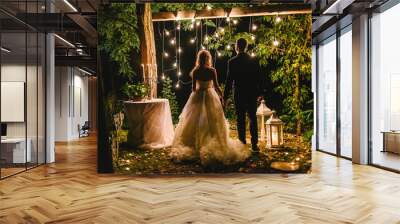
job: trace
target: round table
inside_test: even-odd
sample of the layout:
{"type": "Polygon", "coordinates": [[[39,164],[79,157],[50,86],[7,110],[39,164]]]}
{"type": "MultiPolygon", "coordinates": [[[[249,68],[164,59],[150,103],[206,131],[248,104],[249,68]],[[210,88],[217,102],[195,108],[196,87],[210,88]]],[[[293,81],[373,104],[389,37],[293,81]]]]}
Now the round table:
{"type": "Polygon", "coordinates": [[[130,146],[141,148],[154,149],[166,147],[171,145],[174,137],[174,130],[169,103],[168,99],[150,99],[152,100],[132,101],[125,101],[124,104],[129,127],[128,138],[128,142],[130,146]]]}

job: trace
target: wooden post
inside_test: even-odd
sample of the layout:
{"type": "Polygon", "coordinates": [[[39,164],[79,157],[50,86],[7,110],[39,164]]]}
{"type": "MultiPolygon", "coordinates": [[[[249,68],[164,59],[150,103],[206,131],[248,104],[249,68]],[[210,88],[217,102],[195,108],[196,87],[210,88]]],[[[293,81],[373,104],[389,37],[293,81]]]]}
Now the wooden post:
{"type": "Polygon", "coordinates": [[[151,5],[150,3],[146,3],[142,4],[137,4],[138,32],[139,33],[140,45],[141,63],[146,67],[143,79],[147,82],[148,86],[151,88],[150,91],[149,96],[153,98],[157,98],[157,85],[156,83],[158,79],[156,71],[157,73],[156,53],[153,24],[152,18],[151,5]]]}

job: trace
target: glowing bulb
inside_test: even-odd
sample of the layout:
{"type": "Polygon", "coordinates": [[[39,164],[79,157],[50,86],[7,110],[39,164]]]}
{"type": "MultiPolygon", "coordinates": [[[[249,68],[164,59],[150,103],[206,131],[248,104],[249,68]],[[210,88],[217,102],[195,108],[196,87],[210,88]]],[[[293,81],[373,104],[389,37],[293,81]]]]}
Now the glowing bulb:
{"type": "Polygon", "coordinates": [[[168,36],[170,35],[170,32],[167,30],[165,30],[165,35],[168,36]]]}
{"type": "Polygon", "coordinates": [[[178,89],[180,87],[179,83],[176,83],[175,87],[178,89]]]}
{"type": "Polygon", "coordinates": [[[170,55],[166,52],[164,52],[164,57],[168,57],[170,55]]]}
{"type": "Polygon", "coordinates": [[[279,41],[275,40],[273,42],[273,46],[278,46],[279,45],[279,41]]]}
{"type": "Polygon", "coordinates": [[[219,52],[217,52],[217,56],[220,57],[223,55],[219,52]]]}
{"type": "Polygon", "coordinates": [[[257,30],[258,26],[257,28],[257,25],[254,24],[252,25],[252,29],[253,31],[257,30]]]}
{"type": "Polygon", "coordinates": [[[226,30],[223,28],[220,29],[221,33],[222,33],[226,30]]]}
{"type": "Polygon", "coordinates": [[[175,39],[171,39],[170,42],[171,45],[175,45],[176,42],[175,39]]]}
{"type": "Polygon", "coordinates": [[[125,161],[128,163],[131,161],[129,159],[125,161]]]}
{"type": "Polygon", "coordinates": [[[181,28],[180,24],[177,25],[177,30],[180,30],[181,28]]]}
{"type": "Polygon", "coordinates": [[[278,23],[281,22],[282,18],[281,20],[281,17],[277,16],[275,20],[277,24],[278,23]]]}
{"type": "Polygon", "coordinates": [[[192,18],[191,22],[192,21],[193,24],[195,22],[195,18],[192,18]]]}
{"type": "Polygon", "coordinates": [[[193,22],[190,26],[190,29],[194,29],[194,25],[193,22]]]}
{"type": "Polygon", "coordinates": [[[251,37],[251,40],[255,40],[255,36],[253,34],[251,37]]]}
{"type": "Polygon", "coordinates": [[[230,21],[230,17],[227,17],[226,20],[228,23],[230,21]]]}
{"type": "Polygon", "coordinates": [[[233,22],[233,23],[235,26],[238,22],[238,20],[234,19],[233,22]]]}
{"type": "Polygon", "coordinates": [[[215,33],[215,37],[217,37],[218,39],[219,36],[217,32],[215,33]]]}
{"type": "Polygon", "coordinates": [[[205,50],[205,47],[203,46],[200,47],[204,50],[205,50]]]}
{"type": "Polygon", "coordinates": [[[253,51],[251,54],[251,57],[255,57],[255,53],[253,51]]]}
{"type": "Polygon", "coordinates": [[[177,63],[175,61],[173,64],[173,67],[177,67],[177,63]]]}
{"type": "Polygon", "coordinates": [[[178,71],[177,76],[178,74],[178,77],[182,75],[181,71],[178,71]]]}
{"type": "Polygon", "coordinates": [[[196,24],[196,26],[200,26],[201,22],[199,21],[197,21],[196,24]]]}
{"type": "Polygon", "coordinates": [[[181,47],[178,48],[178,53],[181,53],[182,51],[181,47]]]}
{"type": "Polygon", "coordinates": [[[191,38],[190,41],[190,43],[195,43],[195,38],[191,38]]]}
{"type": "Polygon", "coordinates": [[[166,77],[165,76],[163,72],[161,79],[164,80],[165,80],[166,77]]]}
{"type": "Polygon", "coordinates": [[[232,48],[230,47],[232,46],[228,45],[227,44],[226,49],[230,50],[232,48]]]}
{"type": "Polygon", "coordinates": [[[208,9],[206,10],[211,10],[213,8],[209,5],[208,4],[206,8],[208,9]]]}
{"type": "Polygon", "coordinates": [[[128,167],[126,167],[125,170],[129,171],[131,169],[128,167]]]}
{"type": "Polygon", "coordinates": [[[301,159],[298,157],[297,156],[295,160],[298,161],[301,159]]]}
{"type": "Polygon", "coordinates": [[[207,40],[208,42],[209,38],[206,34],[205,39],[206,42],[207,40]]]}

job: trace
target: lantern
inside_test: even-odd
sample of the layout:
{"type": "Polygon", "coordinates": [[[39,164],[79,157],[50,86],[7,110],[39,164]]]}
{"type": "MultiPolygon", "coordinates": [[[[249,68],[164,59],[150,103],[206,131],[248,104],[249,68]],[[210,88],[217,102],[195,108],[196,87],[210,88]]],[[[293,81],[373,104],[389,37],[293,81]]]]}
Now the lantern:
{"type": "Polygon", "coordinates": [[[272,112],[266,105],[265,102],[265,100],[262,100],[261,103],[257,109],[257,113],[256,111],[257,116],[258,126],[261,132],[260,139],[261,142],[264,142],[265,138],[265,127],[264,123],[266,119],[267,119],[271,116],[272,112]]]}
{"type": "Polygon", "coordinates": [[[275,116],[275,111],[273,111],[272,114],[272,116],[267,120],[266,125],[267,145],[268,149],[269,148],[279,147],[283,145],[283,123],[280,119],[275,116]]]}

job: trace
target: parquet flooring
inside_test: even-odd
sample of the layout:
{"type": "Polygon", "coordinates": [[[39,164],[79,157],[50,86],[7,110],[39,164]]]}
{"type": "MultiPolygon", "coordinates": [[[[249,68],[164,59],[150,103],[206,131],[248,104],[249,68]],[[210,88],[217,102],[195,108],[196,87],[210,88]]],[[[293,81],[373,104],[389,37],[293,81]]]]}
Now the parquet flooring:
{"type": "Polygon", "coordinates": [[[159,223],[310,223],[366,223],[377,224],[400,223],[400,175],[368,166],[353,165],[348,161],[317,152],[313,154],[313,172],[309,174],[280,175],[276,174],[221,174],[179,177],[175,176],[147,177],[139,177],[119,175],[100,175],[96,173],[96,143],[94,138],[87,138],[80,141],[57,145],[57,162],[31,170],[25,173],[0,181],[0,223],[159,223]]]}

